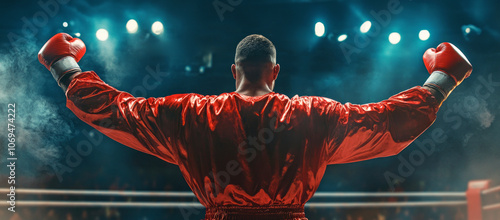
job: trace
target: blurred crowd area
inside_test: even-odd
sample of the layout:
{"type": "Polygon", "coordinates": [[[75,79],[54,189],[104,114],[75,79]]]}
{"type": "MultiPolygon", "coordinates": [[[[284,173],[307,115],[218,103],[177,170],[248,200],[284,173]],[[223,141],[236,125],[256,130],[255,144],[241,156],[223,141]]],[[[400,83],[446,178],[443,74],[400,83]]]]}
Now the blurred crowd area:
{"type": "MultiPolygon", "coordinates": [[[[117,147],[112,151],[106,148],[96,148],[92,157],[85,158],[81,166],[73,168],[71,172],[64,173],[58,177],[50,168],[38,170],[36,174],[27,175],[20,172],[16,180],[16,187],[21,188],[52,189],[113,190],[138,191],[191,191],[182,176],[177,166],[169,164],[145,154],[132,154],[133,150],[126,148],[117,147]]],[[[432,171],[424,166],[418,167],[412,175],[400,182],[388,183],[384,175],[388,170],[397,174],[398,161],[392,162],[387,159],[377,159],[364,162],[331,166],[327,169],[317,192],[387,192],[391,191],[404,192],[466,192],[468,180],[481,179],[482,176],[464,176],[459,169],[447,169],[448,166],[436,166],[439,162],[443,163],[443,159],[437,152],[435,157],[429,158],[426,162],[429,166],[435,165],[432,171]]],[[[205,209],[183,208],[120,208],[98,207],[75,208],[51,207],[27,207],[17,206],[15,215],[5,209],[0,209],[0,220],[161,220],[199,220],[204,218],[205,209]]],[[[457,207],[384,208],[351,208],[345,209],[323,208],[312,208],[306,207],[306,216],[311,220],[467,220],[467,207],[457,207]]],[[[196,202],[195,198],[124,197],[96,196],[24,195],[17,195],[16,200],[56,201],[100,201],[107,202],[111,201],[158,202],[196,202]]],[[[437,201],[430,198],[388,198],[372,199],[352,198],[313,198],[309,202],[384,202],[407,201],[437,201]]],[[[493,181],[491,185],[496,187],[499,177],[493,172],[489,172],[493,181]]],[[[0,182],[7,182],[6,176],[0,176],[0,182]]],[[[492,199],[500,202],[500,194],[492,199]]],[[[458,197],[445,200],[464,200],[458,197]]]]}
{"type": "MultiPolygon", "coordinates": [[[[77,208],[43,207],[26,207],[18,206],[14,215],[4,209],[0,210],[0,216],[8,216],[7,220],[158,220],[166,220],[170,219],[181,220],[199,220],[204,218],[204,209],[198,208],[114,208],[107,207],[77,208]]],[[[306,208],[306,216],[311,220],[467,220],[467,207],[430,207],[408,208],[350,208],[346,209],[332,208],[306,208]]],[[[117,190],[148,191],[178,191],[184,184],[182,180],[168,181],[164,178],[143,178],[142,174],[148,176],[145,170],[135,181],[130,182],[118,177],[113,177],[112,181],[93,179],[92,173],[86,173],[78,178],[84,180],[74,182],[74,189],[117,190]],[[94,182],[93,187],[83,187],[90,182],[94,182]],[[104,186],[107,181],[110,185],[104,186]]],[[[134,201],[163,202],[167,201],[178,202],[192,202],[197,200],[189,198],[173,198],[167,199],[159,198],[92,196],[74,196],[34,195],[28,196],[19,194],[17,199],[32,200],[82,201],[134,201]]],[[[375,202],[416,201],[409,198],[388,198],[364,200],[348,199],[343,200],[337,198],[334,202],[362,202],[375,202]]],[[[405,184],[397,184],[396,191],[400,192],[420,190],[418,188],[405,188],[405,184]]],[[[53,179],[40,188],[55,188],[49,186],[62,184],[57,179],[53,179]]],[[[418,184],[408,184],[408,187],[426,185],[420,181],[418,184]]],[[[320,202],[331,201],[327,199],[313,199],[312,201],[320,202]]],[[[336,191],[341,191],[346,188],[339,184],[336,191]]],[[[450,186],[445,186],[444,189],[450,189],[450,186]]],[[[497,201],[500,201],[500,197],[497,196],[497,201]]],[[[180,191],[189,191],[184,189],[180,191]]]]}

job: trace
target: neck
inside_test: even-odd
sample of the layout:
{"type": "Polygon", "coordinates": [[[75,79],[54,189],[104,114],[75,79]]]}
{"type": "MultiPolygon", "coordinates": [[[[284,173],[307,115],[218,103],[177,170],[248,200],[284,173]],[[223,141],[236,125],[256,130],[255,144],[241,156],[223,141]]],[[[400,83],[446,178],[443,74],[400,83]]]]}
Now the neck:
{"type": "Polygon", "coordinates": [[[261,81],[257,83],[251,83],[247,80],[243,79],[237,86],[237,88],[235,92],[243,95],[250,96],[259,96],[267,94],[273,91],[271,87],[267,82],[261,81]]]}

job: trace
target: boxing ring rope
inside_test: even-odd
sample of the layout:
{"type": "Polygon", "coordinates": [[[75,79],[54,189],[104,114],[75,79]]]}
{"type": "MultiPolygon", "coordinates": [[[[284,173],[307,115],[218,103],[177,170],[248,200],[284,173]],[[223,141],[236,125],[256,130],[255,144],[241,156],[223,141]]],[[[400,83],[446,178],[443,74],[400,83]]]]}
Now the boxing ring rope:
{"type": "MultiPolygon", "coordinates": [[[[76,201],[18,201],[15,205],[29,207],[27,206],[46,207],[117,207],[150,208],[205,208],[200,203],[196,202],[111,202],[89,201],[84,202],[76,201]]],[[[306,203],[304,207],[313,208],[354,208],[359,207],[363,208],[392,207],[433,207],[437,206],[441,207],[446,206],[466,206],[468,202],[464,200],[462,201],[453,201],[411,202],[354,202],[338,203],[316,202],[306,203]]]]}
{"type": "Polygon", "coordinates": [[[314,194],[314,198],[327,197],[458,197],[465,198],[466,194],[465,192],[318,192],[314,194]]]}
{"type": "MultiPolygon", "coordinates": [[[[116,191],[106,190],[61,190],[39,189],[16,189],[16,193],[25,194],[51,195],[76,195],[99,196],[118,196],[141,197],[195,197],[194,193],[190,192],[165,192],[143,191],[122,191],[114,190],[116,191]]],[[[8,193],[8,189],[0,189],[0,193],[8,193]]]]}
{"type": "MultiPolygon", "coordinates": [[[[365,198],[404,197],[441,198],[459,198],[462,200],[434,201],[411,201],[389,202],[310,202],[305,204],[305,207],[312,208],[356,208],[423,207],[467,207],[469,220],[483,220],[496,219],[492,212],[500,209],[500,203],[484,205],[483,197],[500,192],[500,186],[489,188],[490,180],[478,180],[469,182],[468,190],[465,192],[317,192],[312,198],[365,198]]],[[[16,200],[16,206],[47,207],[119,207],[138,208],[142,207],[153,208],[204,208],[199,202],[139,202],[113,201],[109,202],[99,201],[54,201],[16,200]]],[[[189,198],[193,198],[196,196],[191,192],[180,192],[128,191],[106,190],[68,190],[46,189],[21,189],[15,189],[16,195],[55,195],[104,196],[138,197],[189,198]]],[[[9,193],[10,189],[4,188],[0,188],[0,193],[9,193]]],[[[0,203],[0,206],[5,206],[9,203],[0,203]]]]}
{"type": "Polygon", "coordinates": [[[500,203],[495,203],[497,204],[488,205],[483,207],[483,210],[487,211],[490,210],[500,209],[500,203]]]}
{"type": "MultiPolygon", "coordinates": [[[[483,195],[487,195],[500,192],[500,186],[496,186],[498,187],[495,187],[483,190],[481,193],[483,195]]],[[[482,208],[484,212],[485,211],[489,211],[493,210],[500,209],[500,203],[494,203],[496,204],[487,205],[482,208]]]]}
{"type": "MultiPolygon", "coordinates": [[[[51,195],[77,195],[100,196],[118,196],[141,197],[195,197],[194,193],[190,192],[177,192],[173,191],[169,192],[140,191],[98,190],[61,190],[39,189],[17,189],[15,193],[26,194],[51,195]]],[[[456,197],[465,198],[466,194],[465,192],[316,192],[313,198],[330,197],[456,197]]],[[[9,193],[8,189],[0,189],[0,193],[9,193]]]]}
{"type": "Polygon", "coordinates": [[[483,190],[482,193],[483,195],[490,194],[498,192],[500,192],[500,186],[496,186],[498,187],[495,187],[483,190]]]}

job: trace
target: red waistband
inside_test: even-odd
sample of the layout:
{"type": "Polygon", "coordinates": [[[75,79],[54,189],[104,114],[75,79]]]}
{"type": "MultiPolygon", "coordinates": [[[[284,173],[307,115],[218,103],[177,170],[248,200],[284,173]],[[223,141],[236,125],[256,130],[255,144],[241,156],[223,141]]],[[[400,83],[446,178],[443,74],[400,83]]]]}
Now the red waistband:
{"type": "Polygon", "coordinates": [[[222,207],[218,207],[208,208],[206,210],[205,220],[270,220],[306,220],[303,206],[296,207],[284,206],[262,207],[243,207],[226,206],[222,207]]]}

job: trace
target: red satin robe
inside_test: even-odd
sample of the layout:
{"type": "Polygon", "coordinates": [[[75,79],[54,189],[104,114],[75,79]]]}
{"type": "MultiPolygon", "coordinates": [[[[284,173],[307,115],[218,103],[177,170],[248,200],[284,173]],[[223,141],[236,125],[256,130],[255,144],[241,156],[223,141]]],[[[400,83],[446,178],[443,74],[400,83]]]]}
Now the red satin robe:
{"type": "Polygon", "coordinates": [[[128,93],[119,91],[103,82],[93,71],[83,73],[74,78],[67,89],[67,106],[79,118],[109,137],[129,147],[155,156],[167,162],[178,165],[186,181],[201,203],[207,208],[206,220],[227,219],[305,219],[303,206],[312,197],[319,185],[327,165],[354,162],[398,154],[432,124],[435,119],[439,104],[429,91],[421,87],[412,88],[381,102],[361,105],[343,104],[327,98],[308,96],[290,98],[274,92],[258,97],[245,96],[234,92],[213,96],[194,94],[179,94],[158,98],[136,98],[128,93]]]}

